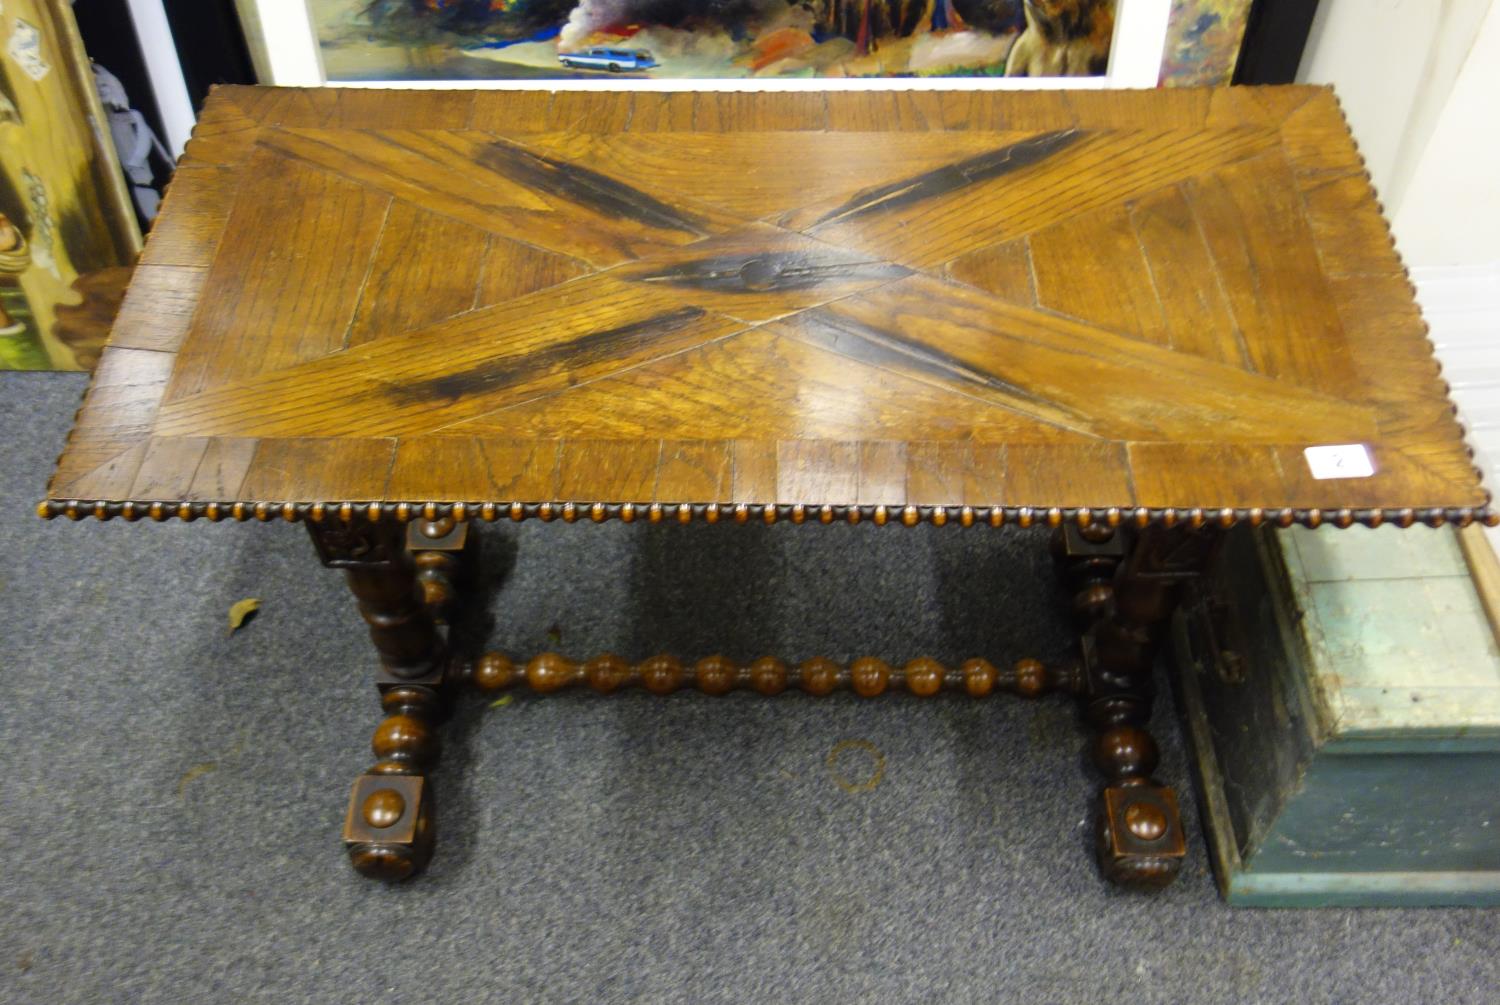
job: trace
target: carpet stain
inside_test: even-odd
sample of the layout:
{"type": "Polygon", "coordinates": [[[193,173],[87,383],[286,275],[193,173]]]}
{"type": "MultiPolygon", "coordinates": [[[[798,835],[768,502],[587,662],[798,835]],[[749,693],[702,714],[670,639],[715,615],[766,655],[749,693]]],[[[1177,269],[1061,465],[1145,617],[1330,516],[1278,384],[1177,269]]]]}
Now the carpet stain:
{"type": "Polygon", "coordinates": [[[882,781],[885,770],[885,757],[876,745],[866,740],[858,739],[846,739],[835,744],[827,756],[827,767],[835,783],[846,792],[860,793],[874,790],[882,781]],[[855,759],[851,755],[857,752],[864,754],[871,764],[867,769],[868,777],[861,781],[851,780],[847,769],[841,770],[840,763],[855,759]]]}
{"type": "Polygon", "coordinates": [[[219,764],[215,761],[207,761],[192,766],[180,776],[177,788],[178,797],[183,799],[187,785],[196,779],[217,770],[219,764]]]}
{"type": "Polygon", "coordinates": [[[246,734],[241,733],[233,747],[223,753],[220,759],[201,762],[189,767],[179,778],[177,789],[178,798],[184,798],[187,787],[194,780],[219,770],[220,761],[230,761],[243,752],[247,744],[248,738],[246,734]]]}

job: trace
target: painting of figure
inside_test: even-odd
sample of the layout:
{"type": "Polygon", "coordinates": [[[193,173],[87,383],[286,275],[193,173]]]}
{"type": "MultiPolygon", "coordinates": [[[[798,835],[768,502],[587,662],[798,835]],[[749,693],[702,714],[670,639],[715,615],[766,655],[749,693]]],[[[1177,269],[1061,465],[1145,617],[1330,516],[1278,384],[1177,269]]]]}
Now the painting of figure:
{"type": "Polygon", "coordinates": [[[1106,70],[1113,30],[1113,4],[1107,0],[1024,0],[1026,28],[1009,52],[1006,64],[1006,76],[1086,76],[1103,74],[1106,70]]]}
{"type": "Polygon", "coordinates": [[[1021,74],[1102,75],[1108,60],[1114,0],[309,0],[325,72],[329,82],[441,79],[736,78],[933,77],[1004,76],[1019,39],[1032,38],[1019,50],[1027,55],[1021,74]],[[1061,35],[1050,26],[1067,22],[1061,35]]]}

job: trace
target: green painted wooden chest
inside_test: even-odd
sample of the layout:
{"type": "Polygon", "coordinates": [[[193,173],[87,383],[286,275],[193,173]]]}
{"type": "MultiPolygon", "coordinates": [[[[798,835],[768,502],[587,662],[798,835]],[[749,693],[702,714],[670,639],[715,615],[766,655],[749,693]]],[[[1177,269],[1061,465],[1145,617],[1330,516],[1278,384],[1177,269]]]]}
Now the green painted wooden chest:
{"type": "Polygon", "coordinates": [[[1181,701],[1191,737],[1210,848],[1222,891],[1230,903],[1249,906],[1418,905],[1500,905],[1500,650],[1452,530],[1311,530],[1247,530],[1230,535],[1216,573],[1193,590],[1174,626],[1181,701]]]}

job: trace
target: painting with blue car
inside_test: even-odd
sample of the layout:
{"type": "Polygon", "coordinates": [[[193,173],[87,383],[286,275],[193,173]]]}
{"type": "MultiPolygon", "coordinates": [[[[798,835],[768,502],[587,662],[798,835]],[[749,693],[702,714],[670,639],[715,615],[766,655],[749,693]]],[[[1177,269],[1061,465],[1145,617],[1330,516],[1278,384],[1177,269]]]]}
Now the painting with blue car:
{"type": "Polygon", "coordinates": [[[566,78],[734,78],[933,77],[1097,75],[1106,71],[1114,23],[1114,0],[309,0],[325,72],[329,82],[443,80],[540,80],[566,78]]]}

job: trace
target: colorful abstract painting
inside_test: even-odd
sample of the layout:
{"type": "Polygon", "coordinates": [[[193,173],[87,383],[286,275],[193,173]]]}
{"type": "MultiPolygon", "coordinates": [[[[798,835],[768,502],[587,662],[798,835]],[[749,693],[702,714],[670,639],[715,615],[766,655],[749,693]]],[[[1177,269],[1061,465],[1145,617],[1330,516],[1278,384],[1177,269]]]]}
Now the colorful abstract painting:
{"type": "Polygon", "coordinates": [[[1231,82],[1246,28],[1252,0],[1174,0],[1163,57],[1161,83],[1167,86],[1226,85],[1231,82]]]}
{"type": "Polygon", "coordinates": [[[1106,68],[1114,20],[1113,0],[795,0],[309,0],[328,82],[442,79],[676,78],[923,77],[1102,74],[1106,68]]]}

